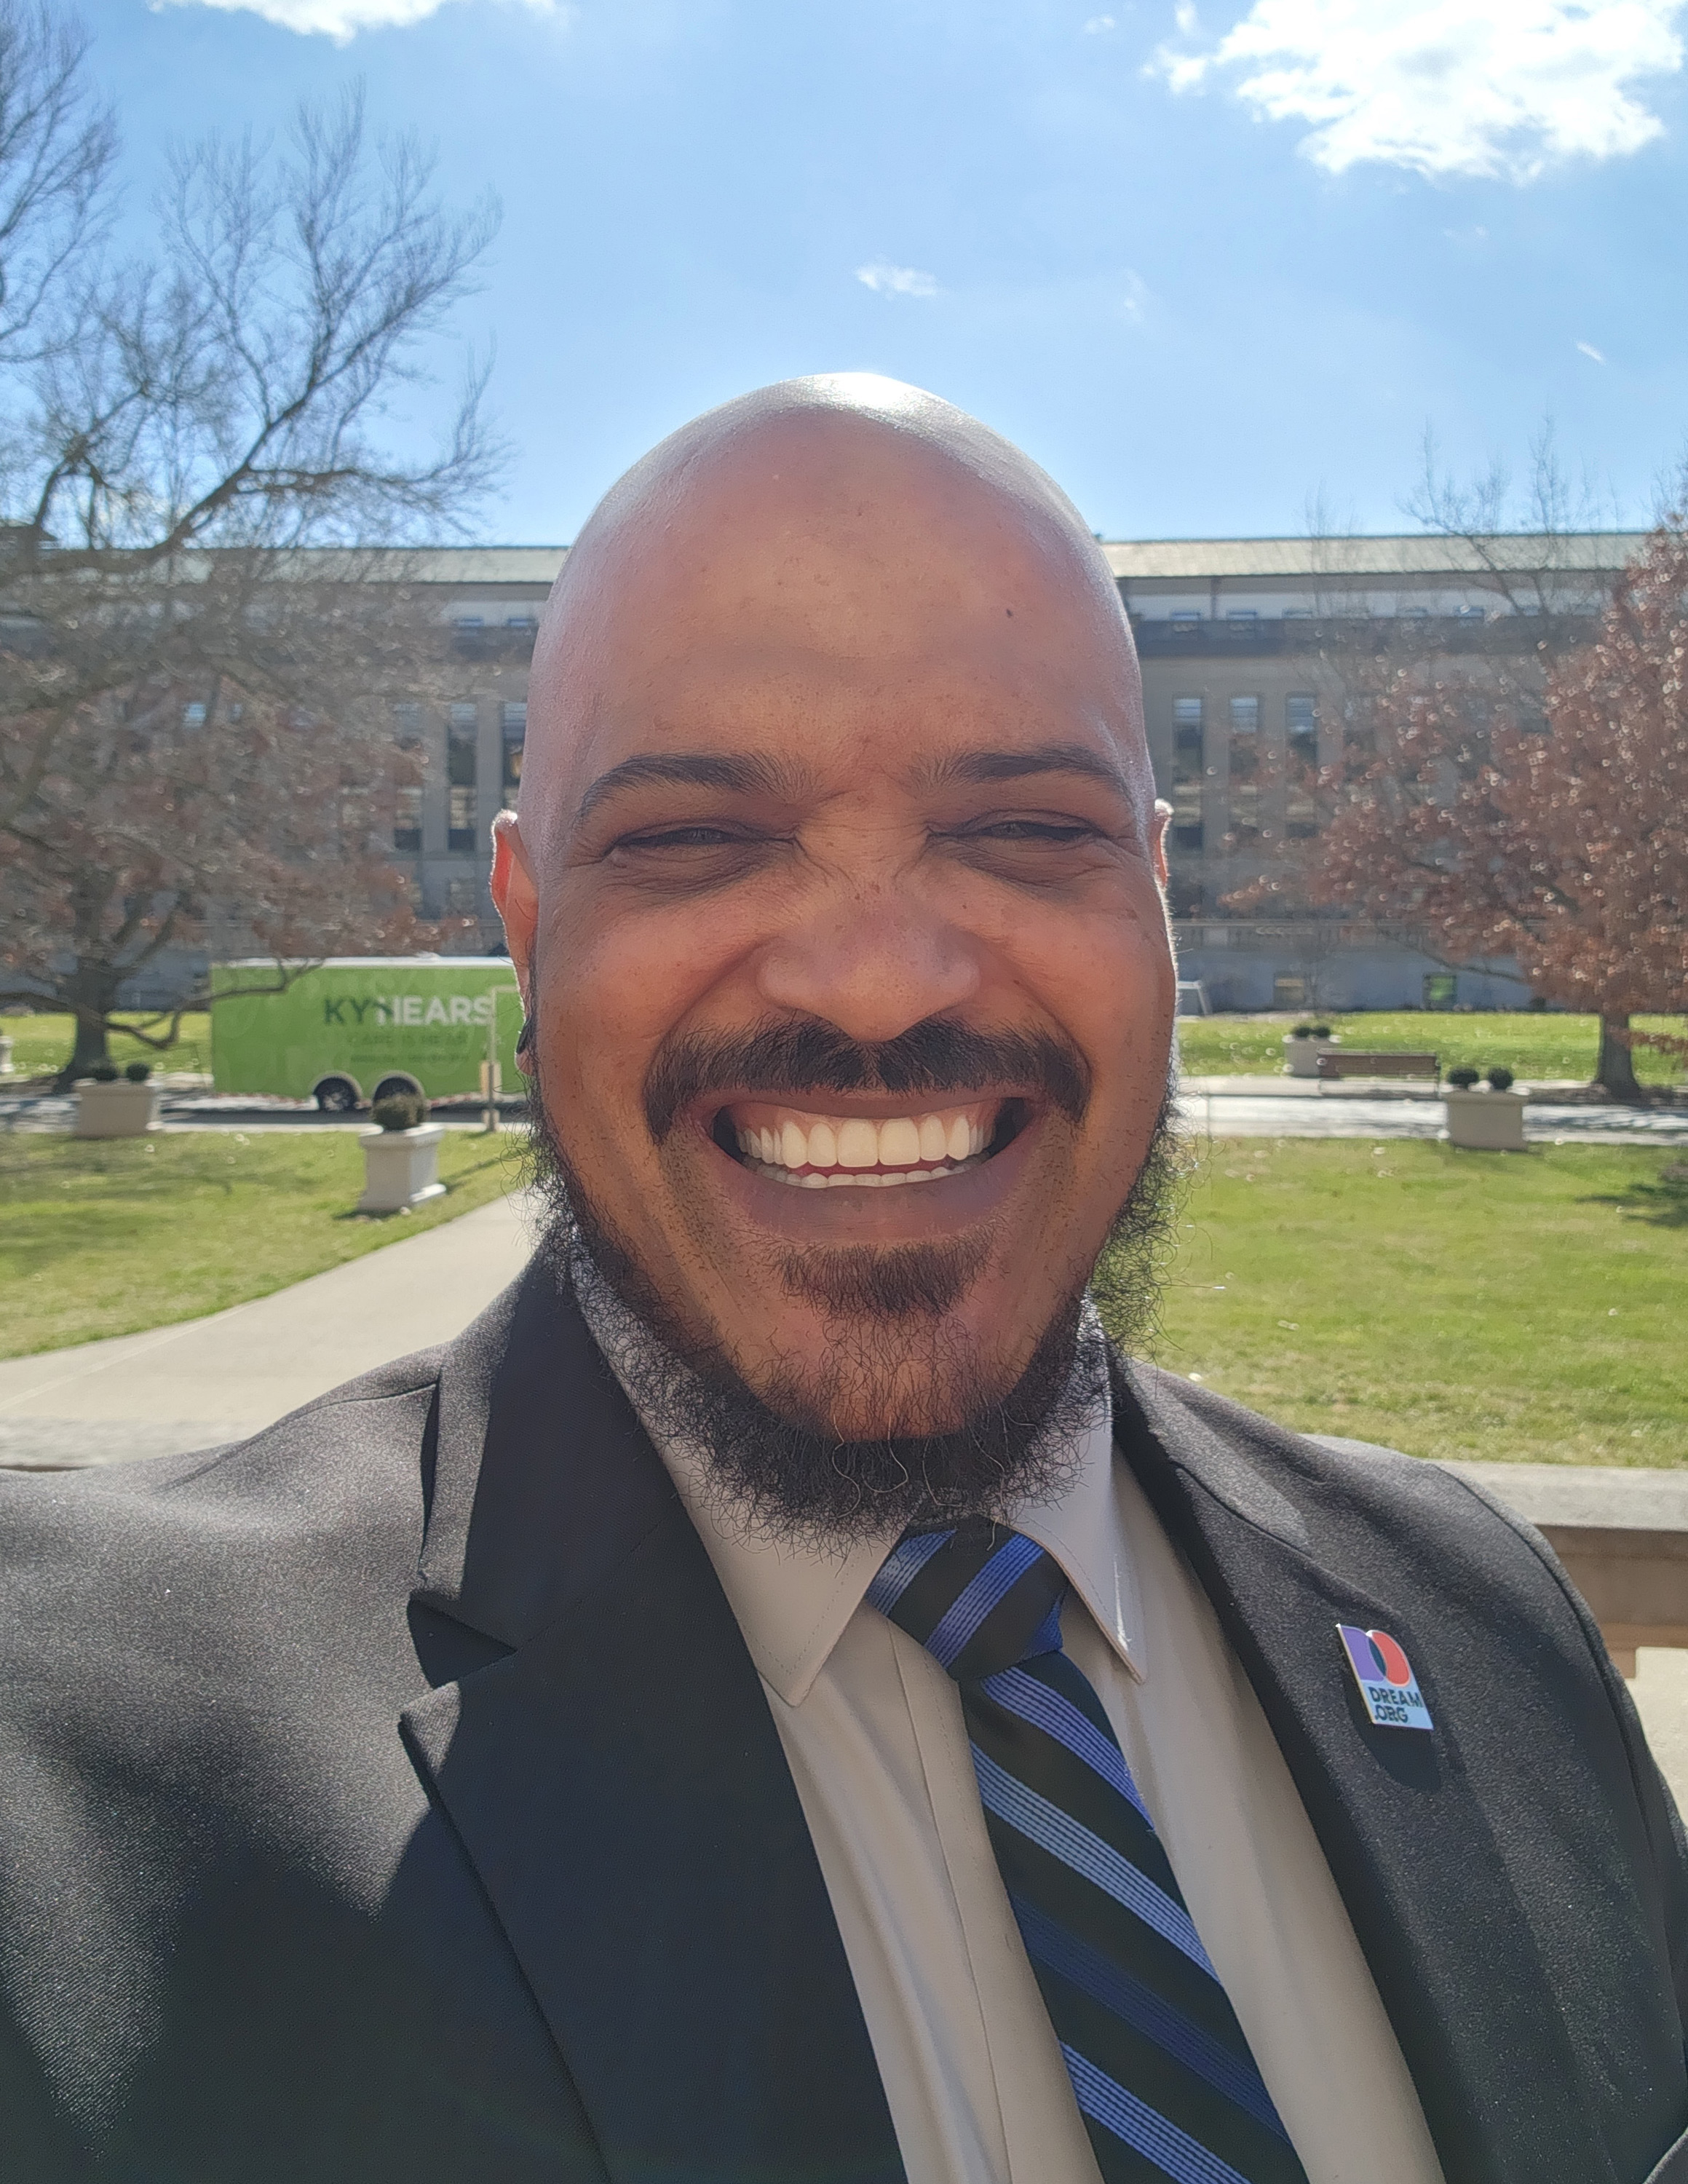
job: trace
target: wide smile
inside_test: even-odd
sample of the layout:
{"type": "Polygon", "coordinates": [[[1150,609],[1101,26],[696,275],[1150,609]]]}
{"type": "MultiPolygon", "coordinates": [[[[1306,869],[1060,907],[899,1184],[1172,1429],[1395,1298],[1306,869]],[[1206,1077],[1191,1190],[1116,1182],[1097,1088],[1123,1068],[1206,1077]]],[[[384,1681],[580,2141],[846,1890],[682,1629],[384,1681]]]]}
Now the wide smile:
{"type": "Polygon", "coordinates": [[[808,1190],[883,1189],[940,1182],[977,1167],[1002,1150],[1024,1125],[1026,1102],[995,1099],[946,1106],[912,1106],[902,1113],[825,1112],[749,1100],[733,1102],[718,1112],[711,1134],[716,1144],[758,1175],[788,1186],[808,1190]]]}

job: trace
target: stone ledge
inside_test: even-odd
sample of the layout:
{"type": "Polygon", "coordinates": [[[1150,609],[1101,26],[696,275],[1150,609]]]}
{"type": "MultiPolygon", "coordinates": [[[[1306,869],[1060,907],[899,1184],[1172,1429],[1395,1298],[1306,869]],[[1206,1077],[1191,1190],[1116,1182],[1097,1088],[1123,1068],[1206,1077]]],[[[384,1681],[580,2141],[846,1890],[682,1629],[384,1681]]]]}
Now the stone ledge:
{"type": "MultiPolygon", "coordinates": [[[[1443,1468],[1482,1488],[1541,1530],[1596,1617],[1614,1663],[1627,1679],[1635,1676],[1637,1646],[1688,1648],[1688,1470],[1449,1462],[1443,1468]]],[[[1326,1446],[1357,1454],[1381,1452],[1376,1445],[1330,1436],[1312,1436],[1326,1446]]]]}

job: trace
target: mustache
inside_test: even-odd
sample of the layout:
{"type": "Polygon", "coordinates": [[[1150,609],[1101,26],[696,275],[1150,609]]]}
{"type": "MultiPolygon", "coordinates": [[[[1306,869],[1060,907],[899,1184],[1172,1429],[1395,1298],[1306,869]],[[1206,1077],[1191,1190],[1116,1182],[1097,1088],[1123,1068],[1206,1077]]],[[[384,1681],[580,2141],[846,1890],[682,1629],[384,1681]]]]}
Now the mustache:
{"type": "Polygon", "coordinates": [[[772,1096],[817,1092],[969,1093],[1003,1084],[1041,1093],[1075,1125],[1082,1123],[1089,1101],[1092,1076],[1084,1056],[1071,1041],[1045,1029],[1028,1033],[983,1030],[935,1015],[882,1042],[859,1042],[822,1018],[804,1017],[776,1020],[743,1034],[682,1034],[665,1042],[654,1061],[643,1091],[644,1112],[653,1139],[660,1145],[686,1104],[716,1087],[772,1096]]]}

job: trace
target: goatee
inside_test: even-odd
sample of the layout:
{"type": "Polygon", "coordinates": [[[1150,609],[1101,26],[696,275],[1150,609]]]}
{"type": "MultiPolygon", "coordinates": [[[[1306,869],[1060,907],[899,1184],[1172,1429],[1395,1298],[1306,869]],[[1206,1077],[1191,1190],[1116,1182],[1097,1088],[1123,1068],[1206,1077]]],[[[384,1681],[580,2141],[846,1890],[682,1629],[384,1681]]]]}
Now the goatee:
{"type": "MultiPolygon", "coordinates": [[[[553,1128],[537,1074],[530,1086],[531,1178],[550,1210],[543,1248],[560,1283],[571,1287],[636,1409],[659,1435],[684,1443],[706,1466],[706,1490],[717,1512],[750,1534],[838,1547],[894,1536],[911,1524],[1012,1513],[1013,1508],[1058,1495],[1072,1478],[1106,1396],[1106,1342],[1082,1276],[1050,1316],[1019,1377],[1006,1391],[991,1390],[981,1364],[947,1316],[979,1272],[983,1246],[971,1243],[794,1255],[782,1271],[787,1291],[822,1308],[835,1331],[823,1358],[779,1368],[753,1391],[720,1348],[683,1327],[580,1183],[553,1128]],[[846,1441],[824,1428],[838,1397],[914,1371],[960,1424],[954,1430],[846,1441]]],[[[1097,1286],[1115,1339],[1131,1344],[1153,1323],[1184,1168],[1167,1095],[1137,1179],[1111,1226],[1097,1286]]],[[[850,1071],[858,1084],[873,1084],[883,1074],[872,1049],[861,1049],[850,1071]]],[[[980,1081],[972,1054],[953,1079],[965,1089],[980,1081]]]]}

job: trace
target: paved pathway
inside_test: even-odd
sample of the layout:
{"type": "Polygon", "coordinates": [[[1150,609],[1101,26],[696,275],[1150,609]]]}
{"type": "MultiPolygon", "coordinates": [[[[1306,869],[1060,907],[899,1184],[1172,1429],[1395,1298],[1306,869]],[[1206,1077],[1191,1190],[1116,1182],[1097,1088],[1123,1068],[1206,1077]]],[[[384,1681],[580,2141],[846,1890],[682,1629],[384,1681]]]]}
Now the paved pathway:
{"type": "Polygon", "coordinates": [[[515,1195],[265,1296],[203,1319],[0,1363],[0,1466],[50,1468],[177,1452],[243,1436],[347,1379],[393,1358],[452,1338],[520,1272],[532,1247],[533,1222],[523,1198],[515,1195]]]}
{"type": "MultiPolygon", "coordinates": [[[[1432,1085],[1355,1080],[1329,1085],[1277,1076],[1185,1078],[1178,1105],[1182,1121],[1201,1136],[1435,1139],[1446,1133],[1442,1099],[1432,1085]]],[[[1534,1142],[1688,1145],[1688,1108],[1640,1108],[1553,1099],[1532,1100],[1525,1112],[1525,1136],[1534,1142]]],[[[368,1116],[325,1116],[310,1108],[192,1094],[167,1099],[162,1128],[167,1132],[236,1128],[248,1133],[368,1128],[368,1116]]],[[[74,1102],[69,1096],[0,1095],[0,1132],[64,1132],[74,1121],[74,1102]]],[[[432,1118],[449,1128],[480,1128],[482,1109],[436,1109],[432,1118]]],[[[504,1127],[521,1127],[518,1111],[510,1109],[504,1127]]]]}
{"type": "MultiPolygon", "coordinates": [[[[1180,1119],[1199,1135],[1435,1139],[1446,1133],[1443,1102],[1438,1098],[1345,1093],[1323,1099],[1287,1091],[1225,1093],[1185,1087],[1178,1100],[1180,1119]]],[[[1688,1110],[1532,1102],[1524,1110],[1526,1139],[1533,1142],[1563,1143],[1688,1145],[1688,1110]]]]}

